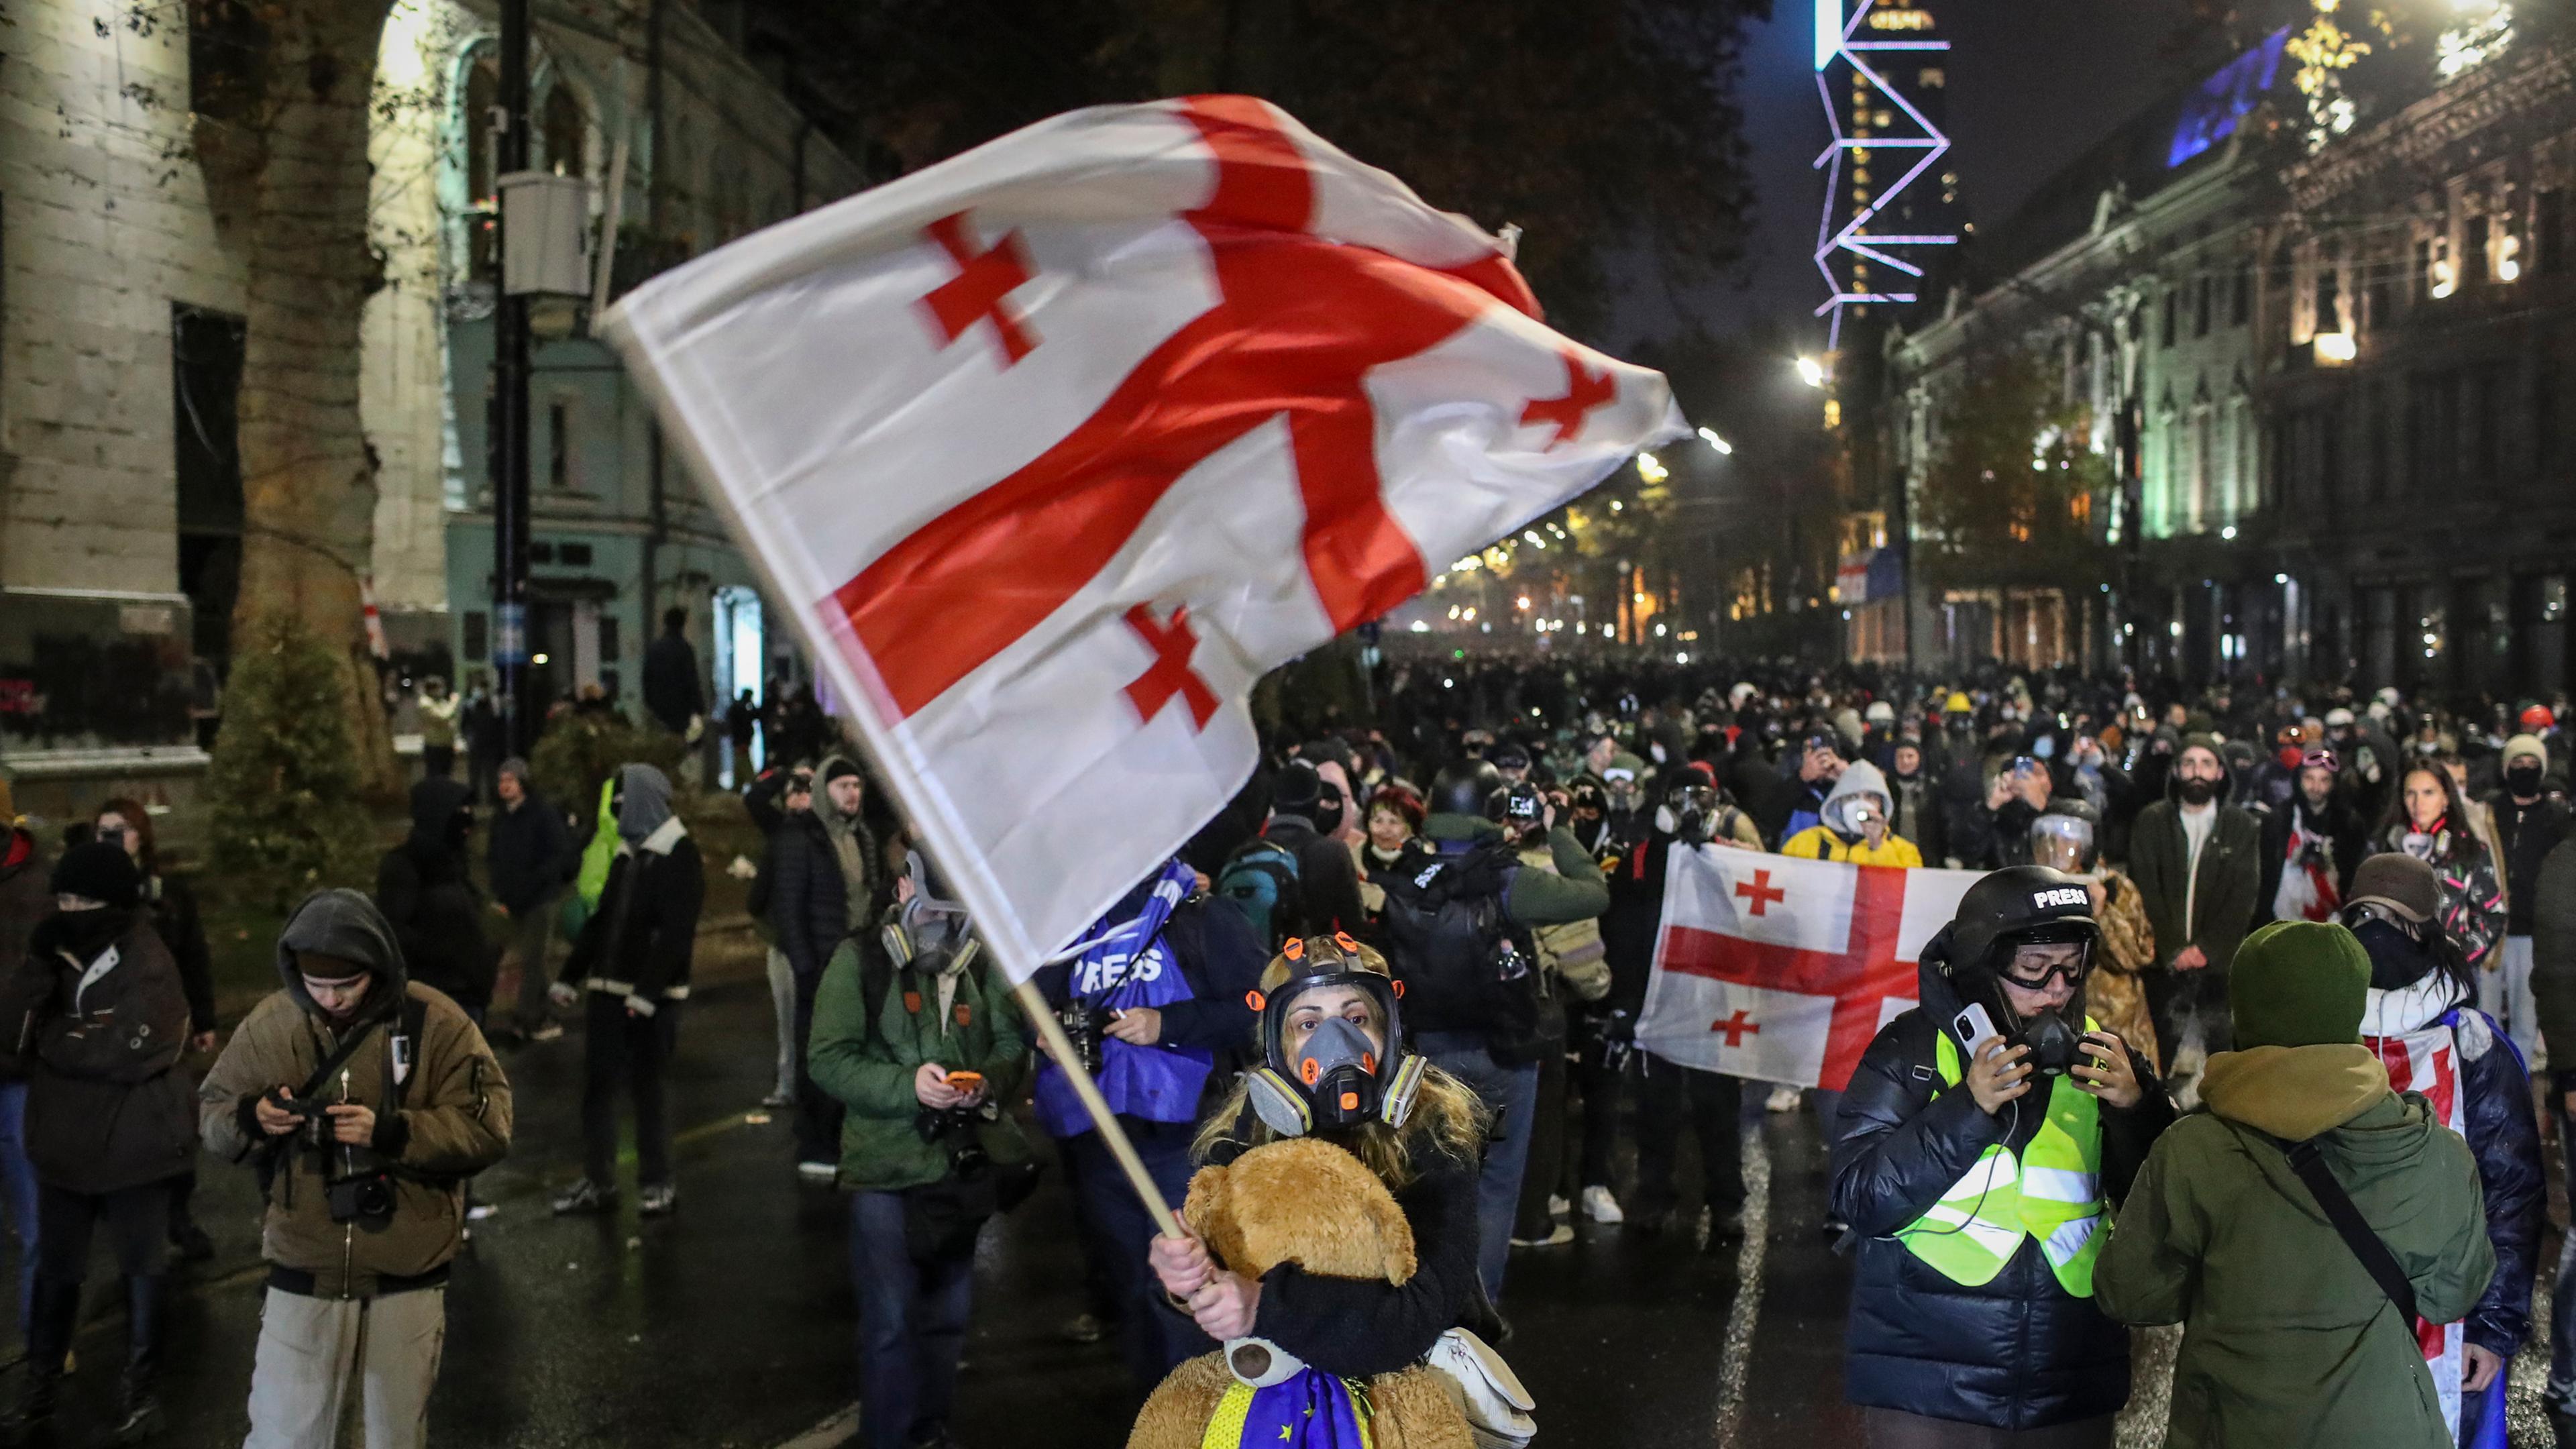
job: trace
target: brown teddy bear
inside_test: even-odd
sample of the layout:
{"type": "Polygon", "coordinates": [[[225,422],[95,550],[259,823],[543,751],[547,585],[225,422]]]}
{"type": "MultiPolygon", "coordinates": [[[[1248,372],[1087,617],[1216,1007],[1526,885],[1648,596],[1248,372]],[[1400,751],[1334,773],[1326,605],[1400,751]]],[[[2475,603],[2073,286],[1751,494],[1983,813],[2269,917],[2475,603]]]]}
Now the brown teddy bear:
{"type": "MultiPolygon", "coordinates": [[[[1383,1183],[1351,1153],[1324,1141],[1293,1138],[1253,1148],[1228,1165],[1203,1167],[1192,1179],[1185,1214],[1217,1262],[1256,1280],[1281,1262],[1294,1262],[1311,1275],[1405,1283],[1417,1269],[1411,1226],[1383,1183]]],[[[1236,1449],[1284,1396],[1320,1395],[1328,1417],[1339,1398],[1324,1377],[1262,1339],[1241,1339],[1176,1367],[1150,1397],[1132,1430],[1127,1449],[1236,1449]],[[1272,1398],[1255,1403],[1266,1386],[1275,1388],[1272,1398]]],[[[1420,1365],[1344,1384],[1369,1449],[1474,1449],[1474,1439],[1455,1392],[1440,1371],[1420,1365]]],[[[1320,1424],[1306,1443],[1351,1444],[1320,1424]]]]}

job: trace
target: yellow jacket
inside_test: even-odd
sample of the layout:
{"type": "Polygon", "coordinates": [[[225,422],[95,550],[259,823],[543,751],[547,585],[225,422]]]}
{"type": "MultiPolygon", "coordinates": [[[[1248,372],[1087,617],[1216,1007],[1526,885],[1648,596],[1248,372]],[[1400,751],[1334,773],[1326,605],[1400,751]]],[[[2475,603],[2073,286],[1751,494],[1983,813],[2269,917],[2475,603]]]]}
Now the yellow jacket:
{"type": "Polygon", "coordinates": [[[1923,868],[1924,862],[1918,848],[1902,837],[1890,834],[1883,845],[1873,848],[1866,843],[1848,844],[1830,828],[1819,824],[1803,830],[1782,845],[1782,855],[1838,862],[1907,868],[1923,868]]]}

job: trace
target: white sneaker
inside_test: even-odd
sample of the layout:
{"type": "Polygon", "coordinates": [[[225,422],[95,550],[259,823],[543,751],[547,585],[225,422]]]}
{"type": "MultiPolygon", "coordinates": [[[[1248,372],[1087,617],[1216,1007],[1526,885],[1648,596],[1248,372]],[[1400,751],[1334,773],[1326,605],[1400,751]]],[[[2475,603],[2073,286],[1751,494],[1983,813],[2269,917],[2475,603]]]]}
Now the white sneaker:
{"type": "Polygon", "coordinates": [[[801,1180],[809,1183],[826,1184],[834,1182],[837,1177],[837,1164],[830,1162],[807,1161],[797,1164],[797,1171],[801,1180]]]}
{"type": "Polygon", "coordinates": [[[1511,1238],[1511,1246],[1521,1248],[1527,1248],[1561,1246],[1573,1242],[1576,1235],[1574,1229],[1568,1224],[1554,1224],[1548,1236],[1538,1239],[1511,1238]]]}
{"type": "Polygon", "coordinates": [[[1793,1086],[1782,1085],[1773,1087],[1765,1105],[1770,1113],[1779,1114],[1794,1112],[1798,1108],[1801,1098],[1801,1090],[1793,1086]]]}
{"type": "Polygon", "coordinates": [[[1548,1210],[1551,1216],[1564,1216],[1570,1213],[1571,1205],[1566,1197],[1561,1195],[1551,1194],[1548,1201],[1548,1210]]]}
{"type": "Polygon", "coordinates": [[[1581,1206],[1585,1216],[1595,1223],[1606,1224],[1619,1224],[1624,1222],[1624,1213],[1608,1186],[1592,1185],[1582,1189],[1581,1206]]]}

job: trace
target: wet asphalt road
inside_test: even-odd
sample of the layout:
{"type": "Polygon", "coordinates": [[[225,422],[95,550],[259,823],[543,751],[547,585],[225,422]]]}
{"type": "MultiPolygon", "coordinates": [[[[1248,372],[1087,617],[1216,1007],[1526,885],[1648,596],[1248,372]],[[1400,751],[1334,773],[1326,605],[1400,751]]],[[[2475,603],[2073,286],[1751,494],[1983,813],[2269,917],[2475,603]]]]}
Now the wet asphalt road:
{"type": "MultiPolygon", "coordinates": [[[[502,1209],[477,1229],[450,1287],[445,1365],[430,1416],[437,1443],[472,1446],[596,1445],[827,1449],[851,1433],[853,1308],[839,1195],[794,1182],[784,1120],[757,1122],[772,1056],[766,989],[748,984],[708,991],[690,1006],[672,1093],[680,1141],[681,1210],[671,1219],[554,1220],[544,1197],[577,1175],[580,1038],[504,1053],[520,1102],[519,1144],[477,1189],[502,1209]]],[[[1538,1399],[1543,1444],[1772,1449],[1858,1442],[1857,1416],[1841,1402],[1841,1328],[1850,1275],[1819,1234],[1825,1185],[1814,1119],[1803,1112],[1766,1118],[1749,1142],[1749,1241],[1718,1254],[1582,1222],[1574,1245],[1515,1253],[1504,1308],[1517,1330],[1507,1354],[1538,1399]]],[[[984,1240],[956,1438],[970,1449],[1122,1445],[1133,1404],[1110,1346],[1074,1347],[1056,1331],[1077,1309],[1079,1272],[1062,1185],[1051,1173],[1045,1190],[984,1240]]],[[[219,1256],[194,1269],[177,1309],[166,1390],[172,1449],[239,1445],[262,1287],[250,1173],[208,1162],[197,1201],[219,1256]]],[[[57,1444],[101,1443],[124,1331],[109,1260],[95,1262],[74,1390],[57,1444]]],[[[2535,1403],[2542,1357],[2528,1350],[2516,1367],[2516,1445],[2546,1444],[2535,1403]]],[[[2122,1437],[2124,1449],[2160,1442],[2162,1388],[2148,1372],[2122,1437]]],[[[2170,1341],[2145,1345],[2147,1358],[2167,1360],[2170,1341]]],[[[15,1370],[0,1385],[14,1401],[15,1370]]]]}

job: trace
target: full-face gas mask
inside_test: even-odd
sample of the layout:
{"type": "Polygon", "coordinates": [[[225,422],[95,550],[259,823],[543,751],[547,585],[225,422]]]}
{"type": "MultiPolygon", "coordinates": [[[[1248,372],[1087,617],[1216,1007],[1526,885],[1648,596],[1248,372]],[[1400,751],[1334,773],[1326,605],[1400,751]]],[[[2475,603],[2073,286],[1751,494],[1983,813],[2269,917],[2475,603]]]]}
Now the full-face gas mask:
{"type": "Polygon", "coordinates": [[[1994,871],[1967,890],[1952,921],[1925,950],[1954,986],[1963,1005],[1984,1007],[2008,1045],[2028,1046],[2032,1066],[2041,1074],[2062,1075],[2081,1061],[2086,981],[2100,935],[2086,886],[2066,873],[2033,864],[1994,871]],[[2062,977],[2072,989],[2064,1004],[2026,1014],[2016,1008],[2005,981],[2032,991],[2045,991],[2062,977]],[[2061,959],[2040,973],[2015,964],[2026,946],[2067,945],[2074,951],[2047,953],[2061,959]]]}
{"type": "Polygon", "coordinates": [[[1377,1122],[1400,1129],[1411,1113],[1426,1064],[1424,1059],[1404,1050],[1398,1005],[1401,989],[1387,976],[1383,959],[1345,934],[1290,941],[1265,977],[1266,982],[1285,968],[1286,978],[1254,994],[1264,1064],[1246,1074],[1248,1102],[1263,1123],[1286,1138],[1349,1129],[1377,1122]],[[1291,1047],[1291,1019],[1302,999],[1321,989],[1353,987],[1369,999],[1386,1041],[1383,1051],[1358,1024],[1341,1015],[1326,1015],[1302,1041],[1291,1047]]]}
{"type": "Polygon", "coordinates": [[[1622,767],[1614,767],[1603,772],[1603,789],[1610,810],[1615,813],[1633,812],[1639,802],[1639,785],[1634,772],[1622,767]]]}
{"type": "Polygon", "coordinates": [[[971,923],[965,906],[942,898],[940,884],[919,852],[908,853],[906,875],[913,889],[882,929],[881,939],[894,966],[938,975],[970,966],[981,945],[971,935],[971,923]]]}
{"type": "Polygon", "coordinates": [[[1683,783],[1670,790],[1657,815],[1657,825],[1684,844],[1695,846],[1709,843],[1714,837],[1720,809],[1720,798],[1717,790],[1702,783],[1683,783]]]}

